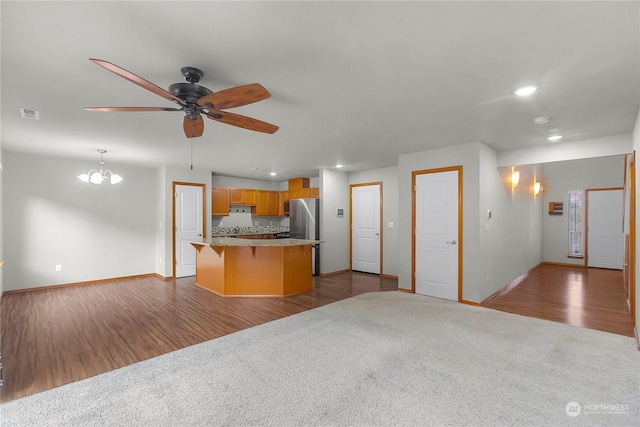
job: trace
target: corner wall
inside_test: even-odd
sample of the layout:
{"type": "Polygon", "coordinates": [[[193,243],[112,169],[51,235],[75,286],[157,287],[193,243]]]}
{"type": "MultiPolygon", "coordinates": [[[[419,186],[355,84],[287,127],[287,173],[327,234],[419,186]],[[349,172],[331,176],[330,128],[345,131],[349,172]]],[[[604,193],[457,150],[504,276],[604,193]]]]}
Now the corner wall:
{"type": "Polygon", "coordinates": [[[511,188],[511,168],[497,168],[497,152],[481,143],[479,147],[480,162],[478,203],[479,207],[478,225],[480,262],[479,273],[480,278],[478,303],[540,263],[542,259],[542,195],[533,195],[533,183],[541,177],[541,166],[537,165],[514,166],[520,172],[520,181],[517,187],[511,188]],[[491,219],[487,212],[491,210],[491,219]]]}
{"type": "Polygon", "coordinates": [[[399,227],[398,264],[398,285],[400,289],[410,290],[412,285],[411,275],[412,245],[412,172],[423,170],[462,165],[463,219],[463,258],[462,263],[463,299],[476,302],[480,302],[480,278],[479,274],[481,259],[479,251],[478,229],[479,155],[479,148],[480,142],[465,144],[398,156],[399,213],[398,218],[399,227]]]}
{"type": "Polygon", "coordinates": [[[540,166],[518,166],[521,174],[521,184],[512,191],[510,183],[511,168],[499,169],[496,151],[479,142],[461,145],[399,156],[398,174],[399,178],[399,289],[411,289],[412,227],[412,172],[461,165],[463,169],[463,198],[462,205],[463,219],[462,250],[463,254],[462,263],[463,300],[478,303],[539,263],[542,257],[542,208],[540,198],[533,195],[533,182],[540,174],[540,166]],[[489,209],[493,217],[488,218],[489,209]]]}

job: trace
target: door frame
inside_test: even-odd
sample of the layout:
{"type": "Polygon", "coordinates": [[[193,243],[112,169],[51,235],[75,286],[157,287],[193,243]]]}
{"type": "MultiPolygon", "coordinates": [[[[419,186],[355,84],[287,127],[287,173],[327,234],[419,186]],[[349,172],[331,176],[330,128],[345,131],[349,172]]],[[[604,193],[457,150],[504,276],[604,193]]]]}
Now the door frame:
{"type": "MultiPolygon", "coordinates": [[[[637,200],[636,197],[637,193],[636,182],[636,151],[635,150],[629,156],[629,204],[627,212],[622,212],[629,215],[628,223],[629,225],[628,233],[629,237],[629,262],[627,268],[629,269],[628,286],[628,301],[634,326],[636,323],[636,292],[638,292],[636,278],[636,255],[637,251],[636,244],[636,207],[637,200]]],[[[636,341],[638,349],[640,351],[640,337],[639,332],[636,327],[636,341]]],[[[625,188],[627,181],[627,172],[626,168],[627,164],[627,158],[625,155],[625,188]]],[[[623,202],[627,199],[623,194],[623,202]]]]}
{"type": "Polygon", "coordinates": [[[468,302],[463,299],[463,279],[462,275],[463,255],[463,229],[462,225],[463,217],[463,165],[431,169],[424,170],[412,171],[412,200],[411,249],[412,253],[411,258],[411,293],[415,293],[416,256],[416,181],[418,175],[447,172],[454,171],[458,173],[458,243],[458,302],[479,305],[476,303],[468,302]]]}
{"type": "Polygon", "coordinates": [[[172,181],[172,191],[171,195],[172,199],[172,226],[171,230],[172,248],[172,278],[176,279],[176,240],[175,236],[176,232],[176,186],[180,185],[185,186],[193,186],[202,188],[202,222],[203,236],[206,236],[206,184],[198,183],[186,182],[172,181]]]}
{"type": "Polygon", "coordinates": [[[380,277],[384,277],[383,260],[383,188],[383,182],[379,181],[377,182],[370,182],[366,183],[350,184],[349,203],[349,246],[350,250],[349,255],[349,270],[352,270],[353,246],[352,240],[353,238],[353,200],[352,195],[354,187],[361,187],[366,186],[379,185],[379,201],[380,205],[379,207],[380,215],[379,219],[380,225],[379,251],[380,277]]]}
{"type": "MultiPolygon", "coordinates": [[[[584,252],[584,267],[589,268],[588,260],[589,256],[589,234],[588,230],[589,224],[589,196],[590,192],[605,191],[621,190],[623,193],[623,200],[622,211],[624,215],[625,206],[624,205],[625,202],[624,197],[624,187],[608,187],[606,188],[593,188],[584,190],[585,198],[584,219],[585,217],[584,226],[584,238],[585,242],[584,244],[585,248],[584,252]]],[[[624,217],[623,215],[622,222],[624,228],[624,217]]],[[[623,261],[624,264],[624,258],[623,261]]]]}

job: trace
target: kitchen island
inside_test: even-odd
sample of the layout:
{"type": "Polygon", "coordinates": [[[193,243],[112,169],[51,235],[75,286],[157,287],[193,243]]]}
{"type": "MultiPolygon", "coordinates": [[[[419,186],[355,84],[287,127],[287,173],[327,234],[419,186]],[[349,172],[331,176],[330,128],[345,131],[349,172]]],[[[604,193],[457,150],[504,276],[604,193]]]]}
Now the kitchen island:
{"type": "Polygon", "coordinates": [[[196,284],[219,295],[230,296],[281,296],[294,295],[312,290],[312,246],[321,243],[321,241],[297,239],[241,239],[228,237],[210,238],[203,242],[191,242],[196,249],[196,284]]]}

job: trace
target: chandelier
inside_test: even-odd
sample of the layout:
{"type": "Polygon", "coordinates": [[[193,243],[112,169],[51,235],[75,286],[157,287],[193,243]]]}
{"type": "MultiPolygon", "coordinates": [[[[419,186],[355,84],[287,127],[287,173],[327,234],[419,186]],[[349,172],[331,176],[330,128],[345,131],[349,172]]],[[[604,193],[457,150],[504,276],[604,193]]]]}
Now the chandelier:
{"type": "Polygon", "coordinates": [[[108,181],[112,184],[116,184],[122,181],[123,179],[121,176],[114,173],[110,170],[104,170],[104,154],[107,150],[101,149],[96,150],[100,153],[100,170],[92,169],[88,172],[84,174],[79,175],[78,178],[84,182],[88,183],[97,184],[101,184],[106,181],[108,181]]]}

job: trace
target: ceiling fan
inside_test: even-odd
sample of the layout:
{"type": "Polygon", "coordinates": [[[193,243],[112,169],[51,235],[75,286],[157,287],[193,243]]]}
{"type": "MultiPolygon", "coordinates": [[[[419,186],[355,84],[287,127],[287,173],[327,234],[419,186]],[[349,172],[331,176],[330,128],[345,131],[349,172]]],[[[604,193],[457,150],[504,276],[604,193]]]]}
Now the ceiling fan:
{"type": "Polygon", "coordinates": [[[188,138],[201,137],[204,130],[203,115],[210,119],[227,124],[250,130],[271,134],[275,133],[280,127],[253,118],[232,113],[223,110],[250,104],[269,98],[270,94],[264,87],[257,83],[249,84],[215,92],[197,84],[205,74],[199,69],[192,67],[182,67],[181,72],[188,83],[179,83],[171,84],[168,91],[110,62],[98,59],[90,58],[92,62],[162,97],[179,105],[179,108],[163,107],[85,107],[87,111],[117,112],[184,111],[183,125],[184,133],[188,138]]]}

